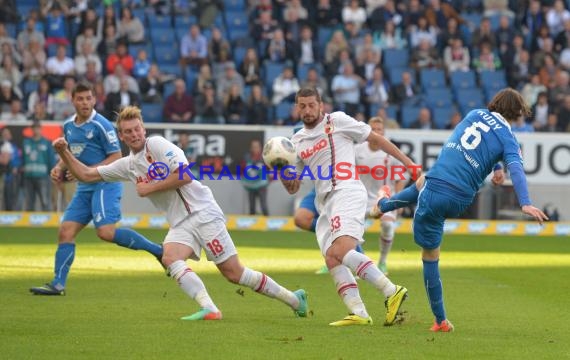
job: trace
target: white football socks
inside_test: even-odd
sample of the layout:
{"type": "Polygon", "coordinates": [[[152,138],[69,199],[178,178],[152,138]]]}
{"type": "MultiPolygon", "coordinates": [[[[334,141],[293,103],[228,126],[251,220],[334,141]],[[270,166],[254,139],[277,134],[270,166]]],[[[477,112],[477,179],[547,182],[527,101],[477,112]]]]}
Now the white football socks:
{"type": "Polygon", "coordinates": [[[370,317],[360,296],[356,280],[348,267],[340,265],[330,269],[330,273],[335,283],[336,288],[339,295],[351,313],[366,318],[370,317]]]}
{"type": "Polygon", "coordinates": [[[198,303],[200,307],[216,312],[220,312],[207,292],[204,284],[197,274],[191,270],[183,260],[177,260],[168,267],[171,277],[175,279],[180,287],[184,292],[198,303]]]}
{"type": "Polygon", "coordinates": [[[381,227],[382,231],[379,240],[380,256],[379,263],[386,263],[387,257],[392,247],[394,236],[394,231],[395,225],[393,221],[381,221],[381,227]]]}
{"type": "Polygon", "coordinates": [[[239,281],[240,285],[246,286],[259,293],[267,296],[271,298],[276,298],[284,303],[292,307],[290,308],[297,309],[299,306],[299,301],[295,294],[280,285],[268,276],[260,272],[244,267],[244,270],[239,281]]]}
{"type": "Polygon", "coordinates": [[[393,295],[396,291],[396,287],[374,264],[367,256],[351,249],[343,258],[342,263],[352,270],[358,276],[362,279],[370,283],[387,297],[393,295]]]}

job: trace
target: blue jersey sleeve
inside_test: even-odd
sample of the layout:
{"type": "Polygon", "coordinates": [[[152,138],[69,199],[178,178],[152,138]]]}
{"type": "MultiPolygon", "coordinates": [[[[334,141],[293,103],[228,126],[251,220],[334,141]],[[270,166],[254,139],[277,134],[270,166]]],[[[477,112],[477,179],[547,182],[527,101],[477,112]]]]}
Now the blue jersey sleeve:
{"type": "Polygon", "coordinates": [[[101,124],[100,132],[98,135],[98,139],[102,147],[107,155],[121,151],[119,141],[115,130],[112,124],[108,121],[102,121],[98,122],[101,124]]]}
{"type": "Polygon", "coordinates": [[[513,133],[507,128],[503,127],[502,129],[498,130],[498,138],[502,145],[503,149],[503,161],[507,167],[512,163],[517,162],[523,165],[523,161],[520,149],[520,146],[513,133]]]}

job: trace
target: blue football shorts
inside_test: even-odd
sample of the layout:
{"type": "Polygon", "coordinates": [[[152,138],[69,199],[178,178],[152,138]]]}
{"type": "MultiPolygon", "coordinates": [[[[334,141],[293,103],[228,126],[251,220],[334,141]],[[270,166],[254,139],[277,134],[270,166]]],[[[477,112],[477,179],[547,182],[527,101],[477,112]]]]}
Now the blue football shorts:
{"type": "Polygon", "coordinates": [[[471,204],[471,200],[459,199],[454,193],[435,191],[426,185],[419,193],[417,207],[413,221],[413,230],[415,242],[424,249],[434,249],[439,247],[442,241],[445,220],[449,218],[456,218],[464,212],[471,204]]]}
{"type": "Polygon", "coordinates": [[[99,183],[90,190],[77,191],[66,209],[63,217],[63,221],[70,221],[87,225],[92,219],[96,229],[104,225],[113,224],[117,223],[121,218],[121,207],[120,202],[122,195],[122,183],[99,183]]]}

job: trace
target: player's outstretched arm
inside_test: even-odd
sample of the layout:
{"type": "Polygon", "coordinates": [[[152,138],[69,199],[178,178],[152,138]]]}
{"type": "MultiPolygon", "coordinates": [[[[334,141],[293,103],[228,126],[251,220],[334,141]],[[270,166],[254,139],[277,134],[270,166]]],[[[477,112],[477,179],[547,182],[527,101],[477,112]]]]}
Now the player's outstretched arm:
{"type": "Polygon", "coordinates": [[[522,206],[521,211],[527,215],[531,216],[532,217],[542,225],[544,221],[545,221],[549,220],[548,216],[541,210],[531,205],[524,205],[526,206],[522,206]]]}
{"type": "Polygon", "coordinates": [[[70,172],[78,179],[83,182],[96,182],[103,181],[99,173],[95,168],[91,168],[85,165],[72,155],[68,148],[68,144],[66,140],[62,137],[61,137],[53,141],[53,146],[56,151],[60,156],[61,160],[65,165],[70,172]]]}
{"type": "Polygon", "coordinates": [[[526,179],[523,168],[521,163],[517,162],[513,162],[507,165],[510,173],[513,184],[514,189],[520,204],[522,212],[532,217],[536,220],[542,225],[544,221],[549,219],[543,211],[531,205],[531,201],[530,201],[526,179]]]}
{"type": "Polygon", "coordinates": [[[403,164],[408,170],[412,176],[412,180],[416,180],[421,174],[421,166],[416,164],[390,141],[384,137],[372,131],[367,139],[367,140],[374,145],[379,146],[382,150],[391,155],[403,164]]]}

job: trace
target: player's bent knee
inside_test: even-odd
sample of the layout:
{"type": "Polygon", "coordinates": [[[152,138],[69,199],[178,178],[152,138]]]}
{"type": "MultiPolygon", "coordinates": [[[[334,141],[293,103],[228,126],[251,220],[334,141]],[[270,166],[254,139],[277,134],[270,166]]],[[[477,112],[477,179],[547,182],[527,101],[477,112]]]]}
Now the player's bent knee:
{"type": "Polygon", "coordinates": [[[303,209],[298,209],[294,217],[294,222],[297,227],[304,230],[310,231],[312,227],[312,223],[314,218],[314,214],[307,210],[303,209]]]}
{"type": "Polygon", "coordinates": [[[168,267],[178,260],[186,260],[174,254],[169,254],[166,252],[165,252],[162,257],[161,260],[162,264],[167,267],[168,267]]]}
{"type": "Polygon", "coordinates": [[[217,265],[218,269],[227,280],[235,284],[238,284],[245,268],[241,265],[236,256],[232,256],[227,260],[217,265]]]}
{"type": "Polygon", "coordinates": [[[64,222],[59,229],[58,234],[58,242],[61,243],[70,243],[74,242],[74,239],[78,232],[81,230],[82,226],[76,226],[79,225],[74,223],[68,222],[64,222]]]}
{"type": "Polygon", "coordinates": [[[104,227],[97,228],[97,236],[102,240],[109,242],[113,242],[114,237],[115,233],[115,228],[112,226],[102,226],[104,227]]]}

